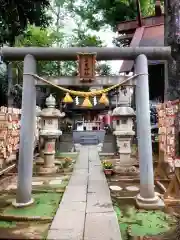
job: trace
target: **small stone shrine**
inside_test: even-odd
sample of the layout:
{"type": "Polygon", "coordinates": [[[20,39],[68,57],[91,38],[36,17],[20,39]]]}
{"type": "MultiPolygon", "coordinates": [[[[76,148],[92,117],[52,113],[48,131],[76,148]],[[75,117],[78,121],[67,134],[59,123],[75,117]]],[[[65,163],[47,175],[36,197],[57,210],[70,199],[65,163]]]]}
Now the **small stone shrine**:
{"type": "Polygon", "coordinates": [[[56,102],[55,98],[51,95],[46,99],[46,102],[47,108],[43,109],[40,114],[40,116],[42,119],[42,127],[40,131],[40,135],[44,140],[44,150],[43,154],[44,160],[44,165],[39,168],[39,173],[44,174],[48,174],[56,172],[57,169],[55,165],[55,146],[56,140],[62,133],[62,131],[58,129],[59,127],[59,118],[63,117],[65,114],[60,112],[59,110],[55,108],[56,102]]]}

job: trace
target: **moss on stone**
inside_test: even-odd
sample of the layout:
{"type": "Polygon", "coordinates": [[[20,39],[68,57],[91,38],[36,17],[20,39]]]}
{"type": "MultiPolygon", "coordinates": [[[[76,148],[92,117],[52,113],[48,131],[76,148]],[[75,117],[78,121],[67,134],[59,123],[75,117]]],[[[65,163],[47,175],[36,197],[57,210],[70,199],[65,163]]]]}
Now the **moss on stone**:
{"type": "Polygon", "coordinates": [[[122,235],[122,239],[124,240],[128,239],[128,235],[135,236],[139,236],[156,235],[167,232],[170,229],[174,226],[175,222],[175,220],[170,216],[162,211],[150,211],[140,210],[136,209],[133,205],[126,205],[126,208],[121,202],[121,206],[120,204],[115,204],[114,208],[117,215],[122,235]]]}
{"type": "Polygon", "coordinates": [[[31,206],[23,208],[15,208],[11,205],[5,208],[3,212],[4,215],[8,215],[28,217],[38,216],[41,217],[53,217],[56,211],[62,196],[62,194],[60,193],[40,193],[36,194],[33,194],[33,198],[35,199],[34,205],[33,203],[31,206]]]}
{"type": "Polygon", "coordinates": [[[16,222],[11,221],[13,222],[1,221],[0,222],[0,228],[11,228],[16,227],[16,222]]]}

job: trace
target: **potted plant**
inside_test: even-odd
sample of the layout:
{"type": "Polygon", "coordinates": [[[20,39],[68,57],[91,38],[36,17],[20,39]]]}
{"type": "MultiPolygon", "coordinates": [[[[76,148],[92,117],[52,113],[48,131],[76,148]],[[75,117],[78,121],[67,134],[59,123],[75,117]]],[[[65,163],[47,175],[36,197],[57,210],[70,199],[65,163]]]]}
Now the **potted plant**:
{"type": "Polygon", "coordinates": [[[112,162],[111,162],[108,160],[104,160],[102,163],[105,175],[112,175],[113,171],[113,166],[112,162]]]}

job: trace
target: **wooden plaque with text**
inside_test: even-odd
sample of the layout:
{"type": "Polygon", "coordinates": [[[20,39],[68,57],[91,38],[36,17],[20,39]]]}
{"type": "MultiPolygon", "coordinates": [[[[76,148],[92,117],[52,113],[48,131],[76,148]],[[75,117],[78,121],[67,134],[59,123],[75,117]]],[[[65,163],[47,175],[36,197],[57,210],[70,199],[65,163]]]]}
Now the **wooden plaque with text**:
{"type": "Polygon", "coordinates": [[[96,53],[78,53],[78,66],[80,81],[87,82],[89,82],[95,80],[96,72],[95,73],[96,57],[96,53]]]}

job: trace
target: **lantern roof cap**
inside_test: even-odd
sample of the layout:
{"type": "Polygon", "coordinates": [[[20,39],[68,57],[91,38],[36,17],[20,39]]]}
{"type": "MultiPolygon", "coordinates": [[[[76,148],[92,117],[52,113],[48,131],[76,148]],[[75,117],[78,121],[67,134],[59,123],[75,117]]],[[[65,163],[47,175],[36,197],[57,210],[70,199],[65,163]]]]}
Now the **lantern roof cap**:
{"type": "Polygon", "coordinates": [[[41,111],[40,116],[46,118],[60,118],[65,116],[65,113],[60,111],[60,110],[55,108],[56,104],[56,100],[51,93],[50,95],[47,99],[46,97],[46,102],[47,108],[45,108],[41,111]]]}
{"type": "Polygon", "coordinates": [[[133,108],[132,108],[128,106],[120,106],[118,108],[117,106],[114,110],[113,109],[112,116],[127,116],[131,117],[135,116],[135,112],[134,112],[133,108]]]}
{"type": "Polygon", "coordinates": [[[49,94],[51,95],[47,98],[46,99],[46,104],[48,108],[51,107],[55,107],[56,103],[56,99],[54,98],[52,94],[49,94]]]}

